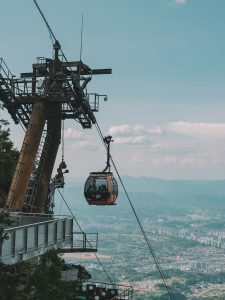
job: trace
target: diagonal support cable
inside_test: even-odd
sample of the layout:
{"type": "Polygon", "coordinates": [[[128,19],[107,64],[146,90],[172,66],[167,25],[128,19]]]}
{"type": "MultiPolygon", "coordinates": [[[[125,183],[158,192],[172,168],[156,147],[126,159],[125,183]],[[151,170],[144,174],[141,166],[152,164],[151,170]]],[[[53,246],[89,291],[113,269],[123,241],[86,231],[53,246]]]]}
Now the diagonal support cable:
{"type": "MultiPolygon", "coordinates": [[[[175,300],[174,294],[173,293],[166,279],[166,278],[157,258],[153,248],[142,225],[131,200],[124,184],[117,168],[111,155],[110,154],[110,159],[114,168],[116,172],[120,182],[122,186],[128,201],[130,205],[140,229],[145,240],[150,253],[153,259],[157,269],[160,275],[164,285],[171,300],[175,300]]],[[[106,145],[104,141],[104,137],[99,126],[97,122],[96,123],[96,128],[99,135],[105,147],[106,147],[106,145]]]]}
{"type": "MultiPolygon", "coordinates": [[[[85,233],[80,225],[72,211],[69,206],[67,202],[62,194],[59,189],[57,189],[66,206],[71,214],[71,215],[75,221],[78,227],[82,233],[85,233]]],[[[114,286],[116,285],[113,283],[111,278],[105,268],[103,264],[96,253],[94,251],[94,254],[96,258],[101,266],[103,271],[111,284],[114,286]]],[[[92,247],[92,246],[89,240],[87,238],[86,240],[87,242],[90,247],[91,249],[92,247]]]]}

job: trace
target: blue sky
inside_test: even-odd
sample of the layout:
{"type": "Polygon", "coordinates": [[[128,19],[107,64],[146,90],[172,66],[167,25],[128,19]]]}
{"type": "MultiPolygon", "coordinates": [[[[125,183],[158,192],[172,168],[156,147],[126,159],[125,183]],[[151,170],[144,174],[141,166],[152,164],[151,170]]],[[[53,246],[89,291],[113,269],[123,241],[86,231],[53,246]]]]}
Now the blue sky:
{"type": "MultiPolygon", "coordinates": [[[[81,15],[84,13],[83,61],[93,68],[113,68],[113,75],[94,77],[88,91],[108,94],[109,100],[101,104],[100,111],[96,116],[103,132],[113,134],[115,142],[112,147],[113,155],[121,173],[133,176],[149,176],[165,178],[214,179],[225,178],[225,25],[225,0],[219,0],[90,0],[67,0],[63,2],[59,0],[40,0],[38,1],[62,46],[69,60],[79,59],[81,15]]],[[[51,43],[48,33],[32,1],[24,0],[8,0],[1,3],[0,31],[1,35],[0,57],[4,58],[12,71],[18,76],[20,72],[29,71],[37,56],[52,57],[51,43]]],[[[70,176],[84,176],[90,171],[101,169],[105,161],[104,150],[94,128],[90,131],[83,131],[77,123],[69,121],[65,123],[66,149],[66,160],[70,168],[70,176]]],[[[12,124],[12,134],[16,145],[20,146],[23,135],[21,129],[12,124]]]]}

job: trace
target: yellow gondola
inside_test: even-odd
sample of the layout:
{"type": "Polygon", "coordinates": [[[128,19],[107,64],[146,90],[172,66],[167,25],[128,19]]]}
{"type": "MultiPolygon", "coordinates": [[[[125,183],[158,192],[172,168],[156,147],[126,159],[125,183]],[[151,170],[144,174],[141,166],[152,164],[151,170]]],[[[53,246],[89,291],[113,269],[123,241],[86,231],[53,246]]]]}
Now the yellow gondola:
{"type": "Polygon", "coordinates": [[[89,205],[114,205],[116,201],[118,194],[118,187],[117,182],[111,171],[110,173],[110,143],[112,140],[112,136],[108,136],[104,138],[104,142],[106,143],[107,149],[107,164],[105,169],[101,172],[91,172],[89,176],[86,181],[84,188],[84,195],[89,205]]]}

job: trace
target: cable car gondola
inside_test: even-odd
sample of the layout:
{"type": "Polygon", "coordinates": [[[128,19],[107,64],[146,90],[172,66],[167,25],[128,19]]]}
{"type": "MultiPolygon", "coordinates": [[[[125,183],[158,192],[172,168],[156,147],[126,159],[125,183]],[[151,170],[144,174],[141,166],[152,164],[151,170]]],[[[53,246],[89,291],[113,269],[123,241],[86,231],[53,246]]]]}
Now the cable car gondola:
{"type": "Polygon", "coordinates": [[[84,195],[89,205],[114,205],[116,201],[118,194],[118,187],[117,182],[112,172],[110,172],[110,143],[112,140],[112,136],[108,136],[104,138],[104,141],[107,147],[107,164],[105,169],[101,172],[91,172],[89,176],[86,181],[84,188],[84,195]]]}

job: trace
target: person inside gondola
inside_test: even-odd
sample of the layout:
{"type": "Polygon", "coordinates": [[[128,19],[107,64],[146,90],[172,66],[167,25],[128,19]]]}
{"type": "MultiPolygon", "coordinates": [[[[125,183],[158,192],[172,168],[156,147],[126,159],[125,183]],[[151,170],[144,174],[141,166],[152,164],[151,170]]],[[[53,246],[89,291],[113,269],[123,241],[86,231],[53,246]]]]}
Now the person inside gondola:
{"type": "Polygon", "coordinates": [[[86,194],[88,198],[91,198],[92,192],[92,185],[89,185],[88,189],[87,190],[86,194]]]}
{"type": "Polygon", "coordinates": [[[94,182],[91,193],[91,197],[92,199],[96,199],[97,189],[96,185],[94,182]]]}
{"type": "Polygon", "coordinates": [[[106,185],[101,185],[100,187],[99,185],[98,192],[99,196],[99,200],[104,200],[106,198],[107,194],[107,192],[106,185]]]}

